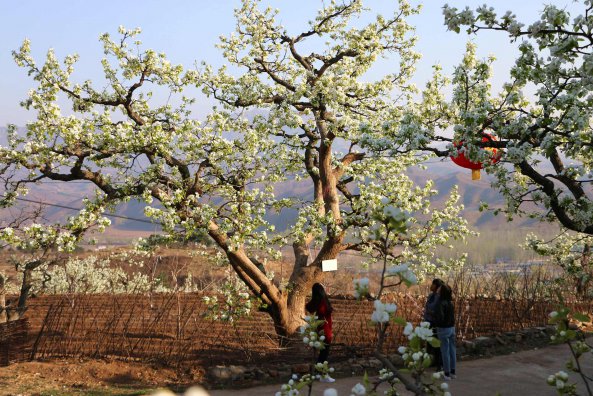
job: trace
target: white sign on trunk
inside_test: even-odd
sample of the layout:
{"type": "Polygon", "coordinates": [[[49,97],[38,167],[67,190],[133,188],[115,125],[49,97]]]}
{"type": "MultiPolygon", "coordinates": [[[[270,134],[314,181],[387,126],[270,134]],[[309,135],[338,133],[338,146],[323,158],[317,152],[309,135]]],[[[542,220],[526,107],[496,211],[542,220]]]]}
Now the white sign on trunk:
{"type": "Polygon", "coordinates": [[[333,259],[331,260],[323,260],[322,263],[322,271],[326,272],[327,271],[336,271],[337,269],[337,259],[333,259]]]}

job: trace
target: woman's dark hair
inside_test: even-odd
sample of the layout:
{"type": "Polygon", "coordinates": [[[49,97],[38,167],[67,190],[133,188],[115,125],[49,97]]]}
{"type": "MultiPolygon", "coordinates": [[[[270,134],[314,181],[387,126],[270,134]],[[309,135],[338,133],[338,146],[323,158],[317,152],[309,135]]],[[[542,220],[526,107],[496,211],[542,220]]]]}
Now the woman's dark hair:
{"type": "Polygon", "coordinates": [[[445,282],[439,278],[435,278],[434,280],[433,278],[432,285],[436,285],[435,286],[439,287],[445,284],[445,282]]]}
{"type": "Polygon", "coordinates": [[[452,301],[452,291],[451,287],[445,284],[442,284],[440,288],[440,296],[442,300],[448,301],[452,301]]]}
{"type": "Polygon", "coordinates": [[[312,312],[317,312],[320,305],[323,300],[326,305],[328,313],[332,313],[333,309],[323,286],[319,283],[315,283],[312,287],[312,297],[310,302],[306,306],[307,311],[312,312]]]}

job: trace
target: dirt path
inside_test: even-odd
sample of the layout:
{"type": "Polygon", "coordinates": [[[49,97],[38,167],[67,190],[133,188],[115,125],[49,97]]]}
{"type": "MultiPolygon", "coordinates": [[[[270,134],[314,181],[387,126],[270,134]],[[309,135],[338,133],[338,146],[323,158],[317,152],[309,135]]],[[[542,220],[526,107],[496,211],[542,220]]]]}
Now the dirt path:
{"type": "MultiPolygon", "coordinates": [[[[555,390],[546,383],[547,376],[561,370],[567,371],[564,363],[569,359],[570,351],[566,345],[558,345],[514,354],[464,362],[459,362],[457,379],[450,381],[450,389],[453,396],[494,396],[498,393],[502,396],[535,396],[556,395],[555,390]]],[[[255,388],[236,390],[216,390],[210,391],[210,396],[259,396],[274,395],[279,389],[280,385],[270,385],[255,388]]],[[[352,388],[356,383],[361,382],[361,378],[341,378],[334,384],[316,384],[312,395],[319,396],[323,395],[323,390],[332,387],[337,389],[340,396],[349,396],[352,388]]],[[[585,372],[593,375],[593,355],[585,356],[585,372]]],[[[571,382],[580,382],[580,378],[571,373],[571,382]]],[[[579,394],[586,394],[584,389],[581,385],[579,394]]]]}

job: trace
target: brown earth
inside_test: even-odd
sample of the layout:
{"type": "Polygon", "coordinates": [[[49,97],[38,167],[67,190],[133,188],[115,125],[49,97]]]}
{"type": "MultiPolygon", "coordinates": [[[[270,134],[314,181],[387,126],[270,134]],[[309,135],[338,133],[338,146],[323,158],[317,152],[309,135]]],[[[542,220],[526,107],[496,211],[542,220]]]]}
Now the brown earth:
{"type": "Polygon", "coordinates": [[[101,360],[87,360],[69,359],[67,360],[54,360],[46,362],[29,362],[13,364],[7,367],[0,367],[0,395],[48,395],[60,396],[71,395],[143,395],[151,393],[154,389],[164,387],[176,388],[182,381],[174,370],[142,363],[101,360]]]}
{"type": "MultiPolygon", "coordinates": [[[[187,371],[183,373],[177,373],[171,369],[148,364],[101,360],[93,360],[83,361],[72,359],[47,362],[32,362],[15,364],[0,368],[0,395],[37,395],[41,396],[90,395],[146,395],[159,388],[168,387],[179,392],[191,385],[191,378],[201,378],[201,373],[187,371]]],[[[450,382],[450,388],[453,395],[475,396],[499,394],[505,396],[556,395],[555,389],[546,384],[546,377],[560,370],[568,371],[563,367],[569,358],[570,353],[566,345],[559,345],[496,357],[458,362],[458,378],[450,382]]],[[[272,395],[281,388],[278,384],[245,389],[231,390],[210,390],[210,396],[249,396],[272,395]]],[[[348,395],[355,384],[363,380],[359,377],[339,378],[335,384],[316,384],[311,395],[322,395],[324,389],[332,387],[337,389],[340,395],[348,395]]],[[[593,373],[593,359],[587,355],[583,360],[585,373],[593,373]]],[[[580,382],[576,375],[571,373],[571,382],[580,382]]],[[[581,385],[580,393],[585,394],[581,385]]]]}

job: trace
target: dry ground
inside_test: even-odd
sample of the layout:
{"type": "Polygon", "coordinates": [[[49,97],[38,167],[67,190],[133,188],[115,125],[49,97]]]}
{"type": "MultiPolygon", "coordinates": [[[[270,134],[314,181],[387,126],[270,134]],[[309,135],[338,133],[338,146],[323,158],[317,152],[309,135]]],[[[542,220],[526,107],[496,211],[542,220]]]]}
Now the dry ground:
{"type": "Polygon", "coordinates": [[[0,368],[0,395],[51,395],[55,396],[78,395],[144,395],[159,387],[174,387],[178,382],[178,375],[171,369],[158,367],[140,363],[99,360],[91,360],[85,361],[73,359],[44,362],[33,362],[19,363],[0,368]]]}
{"type": "MultiPolygon", "coordinates": [[[[201,378],[201,372],[184,372],[182,380],[176,371],[145,364],[98,360],[86,361],[64,360],[62,361],[22,363],[0,368],[0,395],[53,395],[57,396],[74,395],[147,395],[157,388],[168,387],[179,392],[190,385],[188,378],[201,378]]],[[[490,358],[460,362],[458,368],[458,378],[449,383],[454,396],[494,396],[498,392],[503,396],[556,395],[554,389],[548,386],[545,381],[548,375],[564,369],[564,365],[569,356],[568,347],[561,345],[490,358]]],[[[247,389],[231,390],[210,390],[211,396],[250,396],[273,395],[280,387],[276,384],[247,389]]],[[[322,395],[325,388],[334,387],[340,391],[339,395],[349,395],[352,388],[361,378],[341,378],[334,384],[317,384],[312,395],[322,395]]],[[[585,360],[584,370],[589,373],[593,373],[593,356],[588,356],[585,360]]],[[[571,374],[572,380],[577,381],[575,376],[571,374]]],[[[580,394],[586,394],[582,388],[580,394]]]]}

